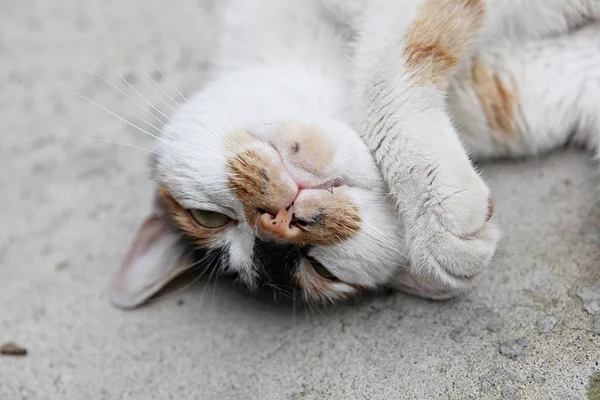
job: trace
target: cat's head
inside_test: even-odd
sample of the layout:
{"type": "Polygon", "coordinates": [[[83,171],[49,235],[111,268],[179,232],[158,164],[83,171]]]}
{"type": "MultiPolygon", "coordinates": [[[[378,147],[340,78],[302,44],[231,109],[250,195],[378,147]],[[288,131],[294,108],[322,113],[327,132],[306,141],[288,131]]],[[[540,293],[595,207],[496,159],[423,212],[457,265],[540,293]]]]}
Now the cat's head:
{"type": "Polygon", "coordinates": [[[400,225],[386,196],[386,190],[375,162],[360,138],[348,125],[331,119],[290,114],[290,118],[271,121],[262,117],[260,123],[255,120],[256,110],[249,104],[243,112],[237,106],[234,122],[227,112],[211,108],[200,95],[182,108],[165,129],[157,145],[152,168],[157,187],[155,209],[139,230],[113,286],[112,302],[121,307],[138,306],[185,269],[217,268],[218,272],[234,276],[251,289],[266,287],[289,294],[299,290],[305,299],[319,301],[344,299],[387,283],[406,264],[400,225]]]}

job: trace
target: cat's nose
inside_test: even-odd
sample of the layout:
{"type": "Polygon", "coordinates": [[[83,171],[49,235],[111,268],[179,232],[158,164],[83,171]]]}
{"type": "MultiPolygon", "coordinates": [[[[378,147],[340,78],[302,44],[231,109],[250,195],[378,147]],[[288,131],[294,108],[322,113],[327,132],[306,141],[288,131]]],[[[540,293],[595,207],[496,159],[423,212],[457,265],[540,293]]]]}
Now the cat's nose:
{"type": "Polygon", "coordinates": [[[300,235],[301,231],[293,222],[293,207],[289,207],[286,209],[281,209],[274,215],[267,212],[261,214],[259,218],[259,228],[265,232],[278,239],[285,241],[293,241],[300,235]]]}

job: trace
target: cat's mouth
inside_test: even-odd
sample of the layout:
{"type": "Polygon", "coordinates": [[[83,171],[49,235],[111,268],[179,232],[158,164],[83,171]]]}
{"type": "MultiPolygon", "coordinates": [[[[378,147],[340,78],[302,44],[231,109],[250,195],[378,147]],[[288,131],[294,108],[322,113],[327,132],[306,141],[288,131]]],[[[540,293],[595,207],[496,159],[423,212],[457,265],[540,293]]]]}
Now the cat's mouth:
{"type": "Polygon", "coordinates": [[[273,295],[282,294],[289,299],[297,293],[301,294],[305,300],[314,303],[321,303],[327,300],[343,300],[364,291],[362,287],[342,281],[335,272],[310,255],[312,246],[303,246],[256,238],[253,250],[253,266],[258,273],[256,281],[249,287],[273,292],[273,295]]]}

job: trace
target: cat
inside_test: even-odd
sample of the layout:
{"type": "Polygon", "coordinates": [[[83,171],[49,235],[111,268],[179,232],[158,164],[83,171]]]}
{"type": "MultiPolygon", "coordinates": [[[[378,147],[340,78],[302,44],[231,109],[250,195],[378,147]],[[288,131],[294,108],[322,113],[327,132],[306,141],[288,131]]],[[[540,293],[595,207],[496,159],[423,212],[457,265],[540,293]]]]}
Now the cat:
{"type": "Polygon", "coordinates": [[[219,40],[208,83],[173,115],[156,144],[151,170],[156,183],[155,208],[142,225],[111,287],[110,302],[121,308],[138,307],[184,270],[209,268],[234,277],[250,289],[269,288],[288,295],[299,293],[308,302],[336,302],[385,286],[428,298],[445,299],[470,291],[491,266],[501,236],[489,188],[472,163],[474,159],[536,155],[570,142],[597,149],[600,127],[600,0],[266,0],[230,0],[222,6],[219,40]]]}

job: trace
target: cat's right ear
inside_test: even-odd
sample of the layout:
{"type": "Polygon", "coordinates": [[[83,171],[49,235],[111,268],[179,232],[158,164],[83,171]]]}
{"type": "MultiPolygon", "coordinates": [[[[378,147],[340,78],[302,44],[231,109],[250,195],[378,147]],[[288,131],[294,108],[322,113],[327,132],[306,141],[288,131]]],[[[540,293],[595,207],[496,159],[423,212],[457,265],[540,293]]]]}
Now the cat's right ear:
{"type": "Polygon", "coordinates": [[[136,236],[127,253],[117,274],[111,284],[109,292],[109,300],[116,307],[123,309],[131,309],[140,306],[162,289],[175,278],[190,267],[191,263],[186,259],[184,249],[180,244],[180,236],[174,231],[164,215],[159,212],[155,212],[148,217],[138,230],[136,236]]]}

